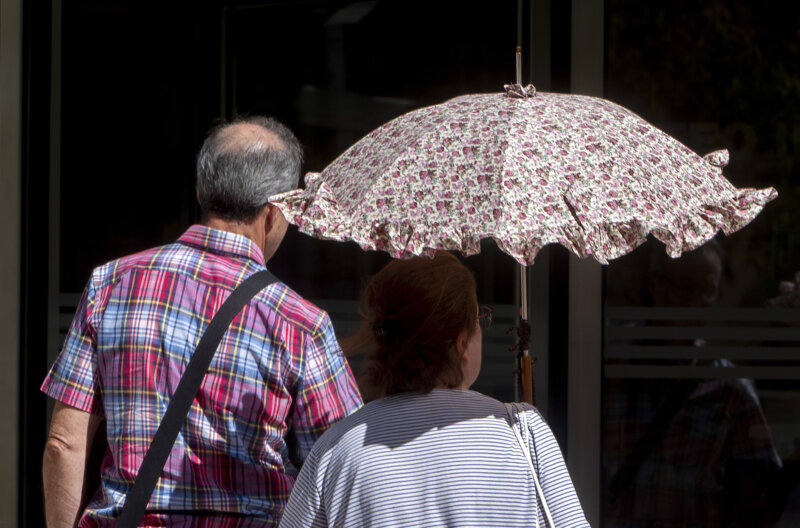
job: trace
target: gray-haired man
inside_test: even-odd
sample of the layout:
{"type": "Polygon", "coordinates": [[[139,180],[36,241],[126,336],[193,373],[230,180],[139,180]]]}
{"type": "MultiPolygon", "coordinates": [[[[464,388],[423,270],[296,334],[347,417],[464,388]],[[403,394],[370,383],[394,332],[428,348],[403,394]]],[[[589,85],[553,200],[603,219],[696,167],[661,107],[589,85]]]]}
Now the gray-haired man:
{"type": "MultiPolygon", "coordinates": [[[[211,130],[197,158],[197,195],[203,214],[203,224],[190,227],[175,243],[118,259],[95,269],[86,287],[62,351],[41,389],[57,400],[44,456],[45,503],[48,526],[113,526],[169,401],[203,331],[223,301],[246,278],[265,267],[286,233],[287,223],[281,212],[267,201],[270,196],[294,188],[298,182],[302,152],[295,136],[271,117],[249,117],[211,130]],[[84,508],[81,502],[86,456],[97,427],[105,427],[109,444],[101,472],[101,485],[84,508]]],[[[351,372],[339,348],[328,315],[306,301],[283,283],[275,283],[262,290],[238,315],[222,340],[150,501],[143,523],[152,525],[223,526],[275,525],[298,473],[295,462],[303,460],[316,440],[328,427],[360,406],[361,400],[351,372]]]]}

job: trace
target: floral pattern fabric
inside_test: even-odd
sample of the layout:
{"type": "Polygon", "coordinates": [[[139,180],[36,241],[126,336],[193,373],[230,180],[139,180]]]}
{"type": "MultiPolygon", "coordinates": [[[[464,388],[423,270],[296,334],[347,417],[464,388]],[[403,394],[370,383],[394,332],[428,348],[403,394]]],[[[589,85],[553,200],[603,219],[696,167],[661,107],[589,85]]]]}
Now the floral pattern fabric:
{"type": "Polygon", "coordinates": [[[538,251],[547,244],[559,243],[581,257],[591,256],[603,264],[636,248],[651,234],[663,242],[673,258],[706,242],[720,230],[728,234],[748,224],[777,193],[774,189],[736,189],[721,173],[728,160],[728,151],[717,151],[704,158],[623,107],[603,99],[586,96],[538,92],[532,97],[516,98],[500,94],[465,95],[400,116],[366,135],[320,173],[308,173],[305,188],[278,195],[271,199],[302,232],[318,238],[354,241],[367,250],[383,250],[398,258],[430,254],[441,249],[461,251],[465,256],[479,253],[481,238],[493,238],[501,249],[524,265],[532,264],[538,251]]]}

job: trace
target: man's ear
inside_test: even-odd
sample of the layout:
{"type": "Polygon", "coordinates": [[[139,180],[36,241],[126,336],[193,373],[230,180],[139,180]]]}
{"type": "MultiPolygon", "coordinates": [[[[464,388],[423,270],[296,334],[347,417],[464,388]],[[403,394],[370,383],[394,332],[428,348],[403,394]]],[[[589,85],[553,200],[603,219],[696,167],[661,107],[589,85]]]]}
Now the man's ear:
{"type": "Polygon", "coordinates": [[[277,207],[267,202],[264,207],[264,229],[266,234],[269,234],[275,224],[275,218],[278,211],[277,207]]]}

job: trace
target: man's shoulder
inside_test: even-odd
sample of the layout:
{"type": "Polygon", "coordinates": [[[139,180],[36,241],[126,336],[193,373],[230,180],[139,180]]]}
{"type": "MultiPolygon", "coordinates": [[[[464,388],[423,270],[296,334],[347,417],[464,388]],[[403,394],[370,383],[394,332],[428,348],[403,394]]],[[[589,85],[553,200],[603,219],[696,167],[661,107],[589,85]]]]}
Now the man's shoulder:
{"type": "MultiPolygon", "coordinates": [[[[176,242],[151,248],[110,261],[92,271],[92,285],[97,291],[112,286],[127,274],[140,270],[182,274],[206,285],[233,290],[243,274],[247,275],[249,271],[243,271],[250,267],[253,273],[264,268],[254,262],[241,263],[201,249],[176,242]]],[[[326,332],[331,324],[328,314],[323,310],[303,297],[282,281],[278,280],[273,284],[268,286],[255,296],[255,302],[261,303],[277,315],[278,319],[298,330],[317,337],[326,332]]]]}
{"type": "Polygon", "coordinates": [[[303,331],[313,335],[317,335],[325,332],[331,323],[327,312],[303,297],[283,282],[279,281],[261,291],[258,299],[265,304],[284,322],[303,331]]]}
{"type": "Polygon", "coordinates": [[[95,268],[92,273],[92,281],[95,288],[102,288],[117,281],[121,276],[135,268],[142,267],[151,267],[163,261],[171,254],[186,248],[177,242],[164,245],[150,248],[109,261],[102,265],[95,268]]]}

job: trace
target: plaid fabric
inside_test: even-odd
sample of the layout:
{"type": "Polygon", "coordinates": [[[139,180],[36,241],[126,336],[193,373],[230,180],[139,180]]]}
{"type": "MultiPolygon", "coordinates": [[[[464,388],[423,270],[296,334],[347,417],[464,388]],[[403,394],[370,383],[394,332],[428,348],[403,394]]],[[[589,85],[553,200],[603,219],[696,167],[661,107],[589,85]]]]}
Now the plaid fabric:
{"type": "MultiPolygon", "coordinates": [[[[765,484],[782,464],[776,451],[770,430],[751,383],[747,380],[701,380],[678,408],[665,431],[648,452],[632,481],[621,489],[616,500],[609,495],[605,508],[606,526],[610,528],[675,528],[679,527],[714,528],[728,526],[744,514],[758,516],[765,484]]],[[[607,483],[615,476],[635,445],[646,433],[668,395],[676,386],[676,380],[608,379],[604,393],[604,466],[607,483]]]]}
{"type": "MultiPolygon", "coordinates": [[[[266,287],[237,315],[217,351],[148,506],[145,525],[224,526],[275,525],[298,472],[293,461],[304,460],[315,440],[332,424],[357,409],[362,403],[352,373],[340,350],[328,316],[280,282],[266,287]]],[[[80,526],[112,526],[186,366],[205,328],[231,291],[248,276],[264,268],[263,254],[250,240],[242,236],[197,225],[192,227],[175,243],[119,259],[96,269],[85,289],[64,346],[41,388],[46,394],[69,405],[105,417],[109,447],[102,469],[102,484],[81,519],[80,526]]]]}

